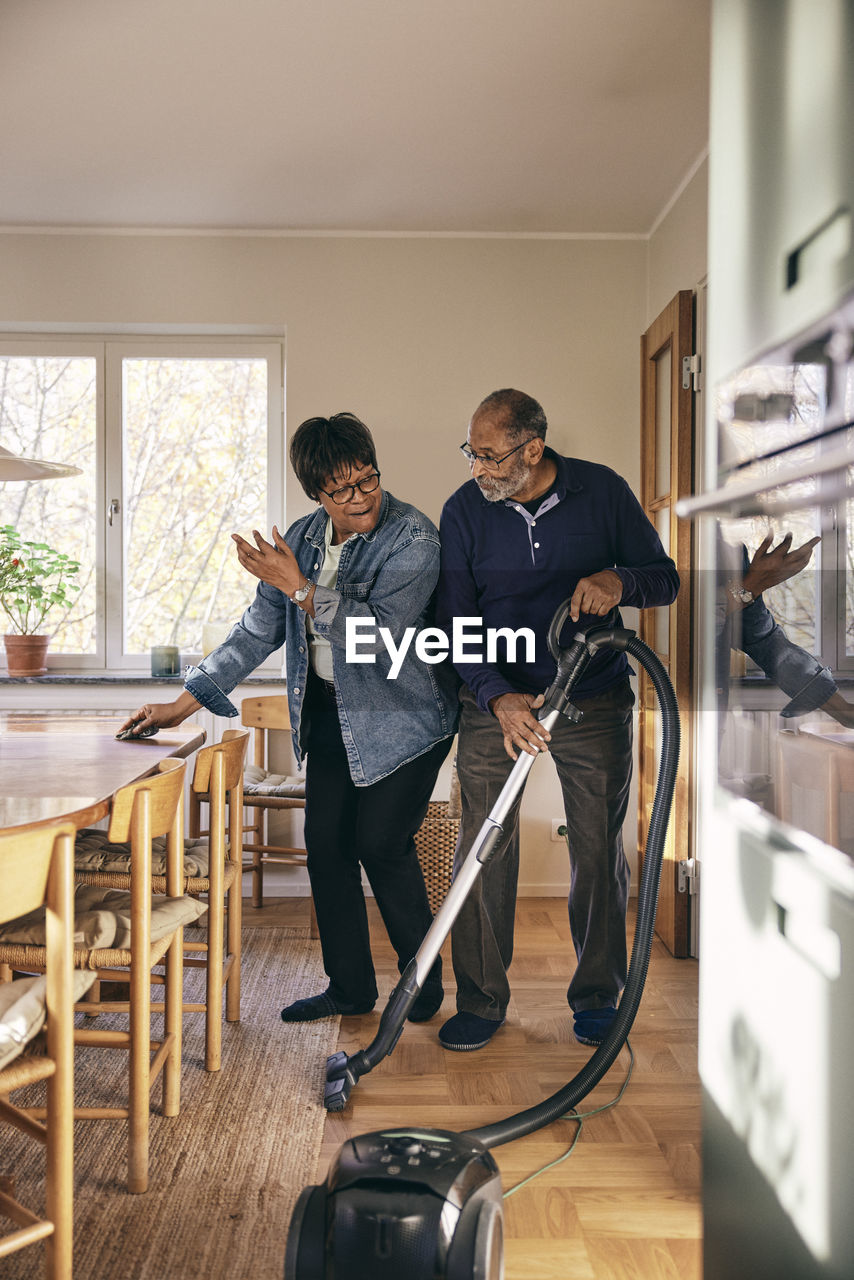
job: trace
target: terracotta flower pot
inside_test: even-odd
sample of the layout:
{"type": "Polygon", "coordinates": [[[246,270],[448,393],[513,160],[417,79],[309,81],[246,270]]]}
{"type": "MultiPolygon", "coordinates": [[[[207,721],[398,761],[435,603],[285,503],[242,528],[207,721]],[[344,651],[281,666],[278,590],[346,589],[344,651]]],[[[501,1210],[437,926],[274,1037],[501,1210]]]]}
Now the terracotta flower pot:
{"type": "Polygon", "coordinates": [[[33,635],[5,634],[4,639],[7,661],[8,673],[9,677],[39,676],[47,673],[46,655],[50,639],[49,635],[33,635]]]}

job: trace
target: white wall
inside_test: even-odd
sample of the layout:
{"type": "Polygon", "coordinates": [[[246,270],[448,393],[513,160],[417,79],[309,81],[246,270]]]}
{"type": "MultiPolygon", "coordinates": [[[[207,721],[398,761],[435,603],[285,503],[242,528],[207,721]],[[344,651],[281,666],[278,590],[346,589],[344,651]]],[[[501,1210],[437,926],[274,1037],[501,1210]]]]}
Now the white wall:
{"type": "MultiPolygon", "coordinates": [[[[648,315],[647,245],[644,241],[70,234],[9,234],[0,234],[0,321],[6,324],[193,326],[203,325],[276,327],[287,333],[287,431],[309,415],[351,409],[367,421],[376,437],[385,484],[437,520],[444,498],[469,475],[458,450],[471,412],[482,397],[499,386],[516,385],[540,399],[550,420],[554,447],[612,465],[636,488],[639,480],[639,337],[648,315]]],[[[551,767],[545,762],[532,773],[523,808],[522,892],[563,892],[567,879],[565,850],[549,841],[551,818],[561,815],[560,793],[551,767]]],[[[288,489],[288,521],[308,509],[306,499],[291,480],[288,489]]],[[[666,277],[672,252],[662,239],[655,275],[666,277]]],[[[626,827],[627,849],[635,848],[635,814],[626,827]]],[[[691,287],[693,275],[673,287],[691,287]]]]}
{"type": "Polygon", "coordinates": [[[707,275],[708,206],[708,158],[701,163],[675,203],[658,225],[649,240],[648,268],[648,290],[646,324],[650,324],[679,290],[693,288],[707,275]]]}

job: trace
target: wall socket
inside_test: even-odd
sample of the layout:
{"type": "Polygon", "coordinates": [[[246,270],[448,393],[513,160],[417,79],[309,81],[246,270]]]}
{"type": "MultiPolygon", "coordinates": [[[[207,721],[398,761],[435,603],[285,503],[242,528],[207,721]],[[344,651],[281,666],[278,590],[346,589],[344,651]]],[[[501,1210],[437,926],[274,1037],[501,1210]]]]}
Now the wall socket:
{"type": "Polygon", "coordinates": [[[565,819],[561,818],[553,818],[551,825],[551,841],[558,842],[565,839],[566,833],[565,819]]]}

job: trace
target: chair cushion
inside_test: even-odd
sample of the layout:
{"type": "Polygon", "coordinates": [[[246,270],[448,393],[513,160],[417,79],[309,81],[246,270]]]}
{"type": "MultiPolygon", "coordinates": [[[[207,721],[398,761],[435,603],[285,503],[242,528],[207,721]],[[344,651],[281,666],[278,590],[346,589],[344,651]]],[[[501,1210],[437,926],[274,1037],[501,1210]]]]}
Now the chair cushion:
{"type": "MultiPolygon", "coordinates": [[[[110,842],[104,831],[89,828],[80,830],[75,841],[75,866],[76,870],[126,873],[130,871],[131,847],[129,842],[110,842]]],[[[184,877],[204,878],[208,876],[209,860],[209,848],[207,839],[198,838],[184,841],[184,877]]],[[[167,837],[157,837],[152,840],[152,875],[166,875],[167,837]]]]}
{"type": "Polygon", "coordinates": [[[299,774],[289,776],[272,773],[258,766],[252,764],[246,766],[244,773],[244,795],[265,795],[295,798],[305,798],[305,778],[299,774]]]}
{"type": "MultiPolygon", "coordinates": [[[[78,885],[75,890],[75,947],[123,949],[130,945],[131,891],[107,888],[96,885],[78,885]]],[[[172,898],[162,895],[152,895],[151,941],[156,941],[181,926],[192,923],[207,911],[207,904],[187,896],[172,898]]],[[[6,924],[0,930],[0,942],[35,945],[45,945],[44,909],[40,909],[6,924]]]]}
{"type": "MultiPolygon", "coordinates": [[[[0,984],[0,1070],[21,1054],[27,1043],[34,1038],[44,1025],[46,1014],[46,978],[43,974],[0,984]]],[[[72,977],[72,992],[74,1001],[80,1000],[94,982],[97,976],[94,971],[74,970],[72,977]]]]}

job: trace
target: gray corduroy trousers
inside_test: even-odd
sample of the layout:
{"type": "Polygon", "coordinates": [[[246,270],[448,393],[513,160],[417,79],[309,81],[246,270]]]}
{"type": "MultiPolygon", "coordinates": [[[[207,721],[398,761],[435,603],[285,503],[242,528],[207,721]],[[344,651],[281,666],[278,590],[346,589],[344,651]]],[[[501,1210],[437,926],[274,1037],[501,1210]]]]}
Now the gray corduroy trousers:
{"type": "MultiPolygon", "coordinates": [[[[584,719],[575,726],[563,716],[553,728],[550,749],[562,788],[570,854],[569,919],[577,963],[566,995],[573,1011],[616,1005],[627,976],[626,911],[630,876],[621,836],[627,809],[632,768],[632,710],[634,698],[628,678],[599,695],[576,701],[584,719]]],[[[504,826],[504,833],[470,892],[452,929],[452,949],[458,1008],[495,1021],[504,1018],[510,995],[507,973],[512,958],[519,857],[519,795],[504,826]]],[[[469,690],[463,686],[457,757],[462,803],[462,818],[455,865],[464,859],[514,765],[504,750],[502,733],[496,717],[481,712],[469,690]]]]}

